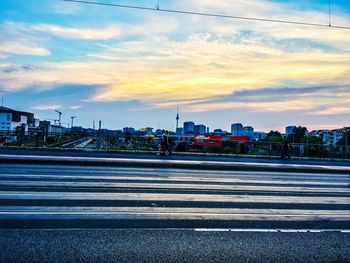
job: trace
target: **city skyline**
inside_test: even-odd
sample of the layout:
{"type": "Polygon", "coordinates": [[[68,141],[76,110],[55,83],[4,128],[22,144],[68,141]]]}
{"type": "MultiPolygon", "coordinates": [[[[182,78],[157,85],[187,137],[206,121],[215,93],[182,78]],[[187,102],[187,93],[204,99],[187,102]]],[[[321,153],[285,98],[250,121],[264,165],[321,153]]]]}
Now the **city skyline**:
{"type": "MultiPolygon", "coordinates": [[[[102,120],[104,128],[115,129],[125,127],[151,127],[175,130],[178,104],[180,108],[180,123],[189,120],[207,125],[212,129],[219,128],[230,130],[231,123],[242,123],[253,126],[257,130],[277,130],[283,132],[287,125],[305,126],[310,129],[330,129],[349,126],[350,102],[350,35],[348,30],[262,23],[257,22],[178,15],[166,15],[161,13],[92,6],[60,1],[17,1],[3,0],[0,5],[0,97],[4,97],[4,106],[18,110],[34,112],[39,119],[53,119],[58,117],[54,110],[63,111],[62,122],[70,123],[70,116],[78,116],[74,121],[77,126],[92,127],[92,121],[102,120]]],[[[240,3],[221,3],[211,0],[197,1],[159,1],[163,8],[168,8],[260,17],[320,23],[328,23],[328,1],[247,1],[240,3]]],[[[332,24],[350,26],[350,4],[346,1],[332,1],[332,24]]],[[[155,7],[156,1],[137,1],[138,5],[155,7]]],[[[136,3],[132,1],[118,1],[118,3],[136,3]]]]}

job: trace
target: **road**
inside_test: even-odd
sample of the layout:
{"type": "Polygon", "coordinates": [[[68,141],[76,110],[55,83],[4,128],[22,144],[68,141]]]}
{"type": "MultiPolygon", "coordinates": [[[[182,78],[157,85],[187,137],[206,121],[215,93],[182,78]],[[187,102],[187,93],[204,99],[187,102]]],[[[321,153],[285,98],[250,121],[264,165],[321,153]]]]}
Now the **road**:
{"type": "Polygon", "coordinates": [[[234,260],[238,262],[270,262],[278,260],[282,262],[350,262],[350,179],[348,174],[329,174],[285,172],[233,171],[153,168],[17,164],[1,164],[0,166],[0,257],[1,262],[24,262],[29,258],[37,262],[116,262],[222,262],[234,260]]]}
{"type": "Polygon", "coordinates": [[[60,165],[38,165],[0,164],[0,218],[1,228],[74,227],[100,227],[203,228],[282,228],[343,229],[350,227],[350,191],[348,174],[283,173],[279,172],[228,171],[151,168],[70,166],[60,165]]]}

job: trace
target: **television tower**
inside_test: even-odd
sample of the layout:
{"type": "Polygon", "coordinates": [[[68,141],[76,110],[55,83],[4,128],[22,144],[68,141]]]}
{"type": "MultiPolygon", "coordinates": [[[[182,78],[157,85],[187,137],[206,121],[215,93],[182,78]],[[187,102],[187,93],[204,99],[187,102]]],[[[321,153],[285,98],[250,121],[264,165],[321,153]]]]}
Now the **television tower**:
{"type": "Polygon", "coordinates": [[[176,122],[176,129],[178,129],[179,115],[179,108],[177,105],[177,109],[176,122]]]}

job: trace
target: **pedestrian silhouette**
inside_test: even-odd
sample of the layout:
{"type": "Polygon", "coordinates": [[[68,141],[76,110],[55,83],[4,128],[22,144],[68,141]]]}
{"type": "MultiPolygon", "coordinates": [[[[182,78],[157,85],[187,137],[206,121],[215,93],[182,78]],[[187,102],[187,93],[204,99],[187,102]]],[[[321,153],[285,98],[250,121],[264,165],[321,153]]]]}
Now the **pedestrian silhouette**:
{"type": "Polygon", "coordinates": [[[282,141],[281,148],[281,155],[280,159],[282,160],[286,157],[288,157],[289,161],[291,158],[289,153],[290,149],[290,146],[288,141],[286,137],[287,136],[284,136],[282,141]]]}

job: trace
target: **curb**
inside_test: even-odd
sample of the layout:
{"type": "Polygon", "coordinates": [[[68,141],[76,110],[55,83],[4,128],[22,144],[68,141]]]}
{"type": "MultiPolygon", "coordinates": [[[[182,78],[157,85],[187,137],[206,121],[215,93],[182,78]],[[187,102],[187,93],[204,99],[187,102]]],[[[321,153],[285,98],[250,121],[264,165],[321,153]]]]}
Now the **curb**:
{"type": "Polygon", "coordinates": [[[350,166],[336,166],[314,165],[290,164],[262,163],[254,163],[230,162],[208,161],[171,160],[145,159],[110,158],[80,157],[45,156],[21,155],[4,155],[0,154],[0,163],[25,164],[51,164],[72,165],[95,166],[137,167],[158,168],[196,169],[205,170],[258,171],[294,172],[309,173],[323,173],[350,174],[350,166]]]}

